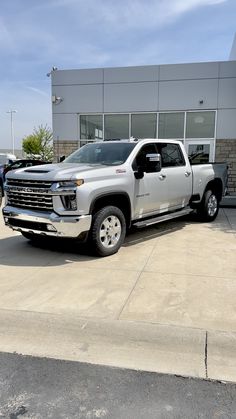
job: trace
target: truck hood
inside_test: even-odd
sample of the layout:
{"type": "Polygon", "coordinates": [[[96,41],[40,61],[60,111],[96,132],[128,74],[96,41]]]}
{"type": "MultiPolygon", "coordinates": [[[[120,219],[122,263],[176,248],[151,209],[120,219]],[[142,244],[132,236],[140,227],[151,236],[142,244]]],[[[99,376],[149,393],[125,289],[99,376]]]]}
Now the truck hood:
{"type": "Polygon", "coordinates": [[[55,181],[77,179],[81,177],[89,178],[87,177],[107,176],[109,171],[110,175],[113,168],[115,174],[117,166],[94,165],[84,164],[59,163],[57,164],[51,164],[41,165],[20,169],[14,171],[8,172],[6,178],[9,179],[19,178],[20,179],[42,180],[55,181]]]}

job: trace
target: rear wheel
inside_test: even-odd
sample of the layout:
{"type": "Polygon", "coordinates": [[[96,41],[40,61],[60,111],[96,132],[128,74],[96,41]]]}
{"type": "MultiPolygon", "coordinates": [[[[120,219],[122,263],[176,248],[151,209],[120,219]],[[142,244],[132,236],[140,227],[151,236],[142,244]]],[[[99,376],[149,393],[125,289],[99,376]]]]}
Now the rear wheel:
{"type": "Polygon", "coordinates": [[[213,221],[217,217],[219,209],[219,200],[217,196],[213,191],[209,190],[206,190],[204,194],[202,201],[198,209],[197,208],[197,213],[201,221],[209,222],[213,221]]]}
{"type": "Polygon", "coordinates": [[[122,244],[124,240],[126,232],[126,223],[124,215],[122,211],[118,207],[112,206],[108,206],[99,210],[94,216],[91,231],[91,241],[93,249],[96,254],[100,256],[108,256],[113,254],[117,252],[122,244]]]}

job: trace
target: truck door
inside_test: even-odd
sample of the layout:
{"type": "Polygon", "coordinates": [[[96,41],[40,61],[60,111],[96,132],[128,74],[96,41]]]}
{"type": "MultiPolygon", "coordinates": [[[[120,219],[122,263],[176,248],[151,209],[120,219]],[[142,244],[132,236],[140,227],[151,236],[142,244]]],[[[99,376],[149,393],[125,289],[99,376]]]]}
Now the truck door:
{"type": "MultiPolygon", "coordinates": [[[[148,173],[144,172],[144,175],[142,179],[135,179],[134,184],[134,214],[135,218],[139,218],[145,216],[151,215],[159,210],[161,204],[164,199],[164,195],[166,195],[165,186],[162,182],[159,182],[159,175],[161,174],[156,172],[152,173],[148,173]]],[[[136,157],[133,162],[132,166],[134,171],[138,170],[138,168],[144,166],[147,154],[154,154],[158,153],[157,147],[156,143],[150,143],[144,145],[138,152],[136,157]]]]}
{"type": "MultiPolygon", "coordinates": [[[[161,142],[157,144],[158,151],[161,155],[162,169],[158,176],[159,182],[166,192],[161,195],[164,199],[162,202],[162,211],[174,210],[186,206],[188,203],[192,193],[192,172],[190,164],[185,159],[179,144],[171,143],[166,142],[166,143],[161,142]]],[[[160,184],[157,189],[157,200],[159,194],[160,184]]]]}
{"type": "Polygon", "coordinates": [[[158,142],[144,145],[138,153],[133,163],[133,169],[136,170],[138,166],[143,164],[143,160],[147,154],[157,153],[161,154],[162,168],[160,172],[150,173],[144,173],[143,179],[135,179],[134,194],[134,208],[135,218],[138,218],[181,208],[187,205],[192,193],[192,172],[189,162],[186,162],[179,144],[158,142]]]}

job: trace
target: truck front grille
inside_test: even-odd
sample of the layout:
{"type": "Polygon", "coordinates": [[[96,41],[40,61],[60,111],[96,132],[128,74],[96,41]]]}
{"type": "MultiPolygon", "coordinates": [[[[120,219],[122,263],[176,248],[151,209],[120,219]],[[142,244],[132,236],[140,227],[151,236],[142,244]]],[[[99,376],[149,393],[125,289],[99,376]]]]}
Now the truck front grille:
{"type": "Polygon", "coordinates": [[[53,182],[49,182],[33,180],[8,179],[6,187],[7,201],[8,205],[15,207],[34,210],[47,211],[53,211],[53,202],[52,197],[49,189],[53,182]]]}

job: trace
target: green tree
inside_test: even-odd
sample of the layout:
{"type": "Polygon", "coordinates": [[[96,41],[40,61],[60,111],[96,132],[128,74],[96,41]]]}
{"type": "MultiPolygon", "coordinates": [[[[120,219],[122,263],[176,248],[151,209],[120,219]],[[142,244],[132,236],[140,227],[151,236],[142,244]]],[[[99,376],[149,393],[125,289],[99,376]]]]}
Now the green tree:
{"type": "Polygon", "coordinates": [[[52,160],[53,156],[53,146],[52,142],[53,136],[51,129],[46,125],[41,125],[37,128],[34,128],[33,133],[23,138],[22,145],[23,151],[31,158],[40,158],[46,161],[52,160]]]}

